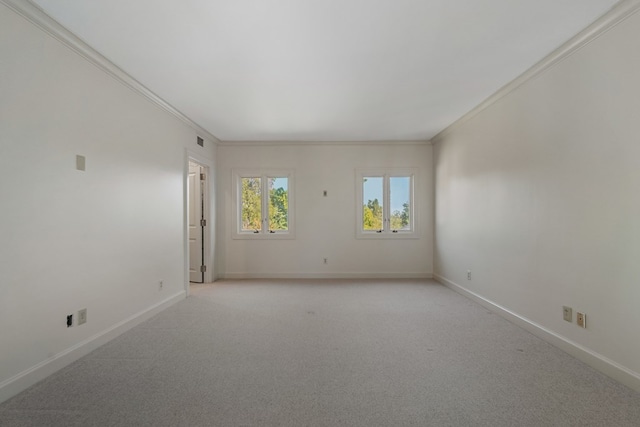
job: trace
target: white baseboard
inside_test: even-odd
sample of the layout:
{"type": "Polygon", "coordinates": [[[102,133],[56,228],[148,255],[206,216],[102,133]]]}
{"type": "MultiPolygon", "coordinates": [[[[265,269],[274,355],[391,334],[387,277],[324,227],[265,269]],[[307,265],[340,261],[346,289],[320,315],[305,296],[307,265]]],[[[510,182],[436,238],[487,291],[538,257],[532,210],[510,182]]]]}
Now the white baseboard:
{"type": "Polygon", "coordinates": [[[560,335],[485,298],[435,273],[434,279],[456,292],[473,300],[509,321],[519,326],[599,371],[619,382],[635,390],[640,392],[640,374],[629,369],[604,356],[566,338],[560,335]]]}
{"type": "Polygon", "coordinates": [[[182,291],[150,307],[75,345],[12,377],[0,383],[0,403],[14,396],[66,366],[77,360],[135,326],[147,320],[156,314],[186,297],[186,292],[182,291]]]}
{"type": "Polygon", "coordinates": [[[345,273],[261,273],[231,272],[220,275],[219,279],[432,279],[433,275],[430,273],[345,273]]]}

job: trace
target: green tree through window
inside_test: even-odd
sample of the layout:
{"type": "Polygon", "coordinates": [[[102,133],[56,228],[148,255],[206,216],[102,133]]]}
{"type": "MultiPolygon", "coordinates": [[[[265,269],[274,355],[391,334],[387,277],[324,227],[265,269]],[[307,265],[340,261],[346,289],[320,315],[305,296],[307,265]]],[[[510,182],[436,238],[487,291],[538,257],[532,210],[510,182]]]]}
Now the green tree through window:
{"type": "Polygon", "coordinates": [[[261,208],[261,178],[257,177],[246,177],[242,179],[242,190],[241,213],[242,223],[241,228],[243,231],[254,230],[261,230],[262,219],[261,208]]]}
{"type": "Polygon", "coordinates": [[[287,231],[289,228],[289,194],[288,187],[289,181],[288,177],[275,177],[264,176],[260,177],[241,177],[241,200],[240,205],[241,231],[246,232],[251,231],[255,233],[266,232],[271,233],[279,231],[287,231]],[[268,226],[263,227],[263,222],[266,222],[263,212],[268,212],[268,226]]]}
{"type": "Polygon", "coordinates": [[[402,206],[403,206],[403,211],[396,210],[392,213],[391,218],[391,228],[394,230],[399,230],[406,229],[409,225],[409,202],[405,202],[402,206]]]}
{"type": "Polygon", "coordinates": [[[412,217],[413,213],[413,174],[396,171],[389,172],[381,171],[371,175],[363,173],[357,174],[360,180],[361,190],[358,196],[359,203],[361,203],[362,214],[359,232],[371,236],[389,237],[402,235],[406,237],[412,235],[415,230],[412,217]]]}
{"type": "MultiPolygon", "coordinates": [[[[269,178],[269,230],[288,230],[288,190],[282,187],[274,188],[276,182],[276,178],[269,178]]],[[[284,178],[278,178],[281,180],[284,178]]]]}
{"type": "Polygon", "coordinates": [[[383,211],[379,201],[376,197],[375,199],[369,200],[363,207],[363,228],[366,230],[381,230],[383,227],[383,211]]]}

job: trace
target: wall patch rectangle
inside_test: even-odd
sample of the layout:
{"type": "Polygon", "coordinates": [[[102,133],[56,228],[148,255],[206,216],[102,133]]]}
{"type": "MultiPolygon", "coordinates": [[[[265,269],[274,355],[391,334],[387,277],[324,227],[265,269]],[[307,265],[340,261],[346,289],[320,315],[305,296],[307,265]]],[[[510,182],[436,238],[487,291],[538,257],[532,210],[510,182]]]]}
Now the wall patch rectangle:
{"type": "Polygon", "coordinates": [[[80,155],[76,155],[76,169],[80,171],[85,171],[86,169],[86,161],[85,156],[80,155]]]}
{"type": "Polygon", "coordinates": [[[87,309],[85,308],[78,311],[77,324],[80,325],[85,324],[87,321],[87,309]]]}

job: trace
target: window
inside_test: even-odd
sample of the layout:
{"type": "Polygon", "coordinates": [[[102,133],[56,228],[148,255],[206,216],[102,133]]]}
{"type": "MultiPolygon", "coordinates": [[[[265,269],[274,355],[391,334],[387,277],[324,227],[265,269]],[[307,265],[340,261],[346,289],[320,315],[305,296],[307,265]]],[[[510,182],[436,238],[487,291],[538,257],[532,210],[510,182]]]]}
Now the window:
{"type": "Polygon", "coordinates": [[[235,229],[234,238],[293,238],[293,195],[290,190],[293,185],[293,173],[289,171],[235,171],[234,176],[235,200],[234,205],[235,229]]]}
{"type": "Polygon", "coordinates": [[[415,170],[403,169],[384,169],[380,170],[358,170],[357,175],[357,238],[417,238],[414,202],[414,192],[415,170]]]}

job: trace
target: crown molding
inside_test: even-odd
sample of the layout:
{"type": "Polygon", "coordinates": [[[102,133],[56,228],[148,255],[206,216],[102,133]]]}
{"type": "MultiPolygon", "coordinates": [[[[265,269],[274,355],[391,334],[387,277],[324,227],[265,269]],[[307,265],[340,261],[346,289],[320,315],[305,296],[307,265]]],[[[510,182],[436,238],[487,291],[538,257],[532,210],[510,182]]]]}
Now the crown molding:
{"type": "Polygon", "coordinates": [[[633,15],[640,10],[640,0],[622,0],[607,12],[583,30],[523,73],[491,95],[478,105],[433,137],[430,141],[434,144],[439,142],[446,136],[490,106],[547,70],[555,66],[633,15]]]}
{"type": "Polygon", "coordinates": [[[242,141],[226,140],[224,141],[220,141],[219,145],[222,146],[238,147],[245,146],[325,146],[370,146],[374,145],[378,146],[421,145],[431,145],[431,142],[427,140],[405,141],[401,140],[396,141],[392,140],[356,141],[262,141],[258,140],[254,141],[242,141]]]}
{"type": "Polygon", "coordinates": [[[0,0],[0,2],[10,9],[35,25],[52,37],[62,43],[83,58],[114,78],[120,83],[136,92],[186,124],[204,138],[218,144],[220,140],[142,84],[113,63],[44,12],[40,7],[28,0],[0,0]]]}

